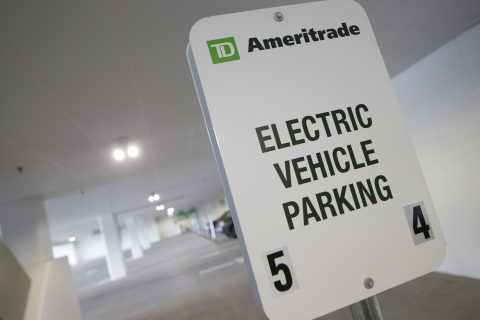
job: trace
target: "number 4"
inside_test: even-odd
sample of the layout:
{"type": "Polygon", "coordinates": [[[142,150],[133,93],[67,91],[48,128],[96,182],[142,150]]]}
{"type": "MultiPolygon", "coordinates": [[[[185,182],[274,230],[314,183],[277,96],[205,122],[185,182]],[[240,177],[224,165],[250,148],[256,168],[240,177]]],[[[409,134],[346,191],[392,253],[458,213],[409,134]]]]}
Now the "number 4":
{"type": "Polygon", "coordinates": [[[429,239],[430,238],[430,234],[429,233],[430,227],[426,222],[420,206],[415,206],[413,209],[413,230],[415,234],[416,235],[422,233],[424,234],[425,239],[429,239]],[[418,220],[420,223],[420,227],[418,227],[418,220]]]}

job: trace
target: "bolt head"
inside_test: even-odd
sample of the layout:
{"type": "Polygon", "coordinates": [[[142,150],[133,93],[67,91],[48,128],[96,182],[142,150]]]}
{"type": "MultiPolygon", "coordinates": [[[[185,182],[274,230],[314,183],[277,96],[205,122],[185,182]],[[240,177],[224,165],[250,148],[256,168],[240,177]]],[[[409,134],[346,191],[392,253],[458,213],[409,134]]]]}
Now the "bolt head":
{"type": "Polygon", "coordinates": [[[367,289],[370,289],[374,287],[374,281],[373,279],[368,277],[368,279],[367,277],[364,281],[364,284],[367,289]]]}
{"type": "Polygon", "coordinates": [[[274,19],[278,22],[279,22],[283,21],[284,17],[283,13],[279,12],[275,12],[274,15],[274,19]]]}

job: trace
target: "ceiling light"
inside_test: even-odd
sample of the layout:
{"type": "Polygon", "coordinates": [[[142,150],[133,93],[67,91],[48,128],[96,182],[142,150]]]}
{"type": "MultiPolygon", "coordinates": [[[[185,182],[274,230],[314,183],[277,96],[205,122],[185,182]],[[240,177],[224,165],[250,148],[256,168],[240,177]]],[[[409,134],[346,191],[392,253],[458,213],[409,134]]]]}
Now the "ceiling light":
{"type": "Polygon", "coordinates": [[[156,205],[156,210],[159,211],[164,210],[165,206],[164,208],[164,205],[158,205],[157,207],[156,205]]]}
{"type": "Polygon", "coordinates": [[[158,194],[154,193],[152,193],[148,198],[149,202],[152,202],[157,201],[161,198],[160,197],[158,194]]]}
{"type": "Polygon", "coordinates": [[[117,149],[113,152],[113,156],[116,160],[120,161],[124,159],[125,158],[125,154],[123,150],[119,149],[117,149]]]}
{"type": "Polygon", "coordinates": [[[169,217],[172,217],[174,213],[174,208],[172,207],[170,208],[168,208],[167,211],[169,217]]]}
{"type": "Polygon", "coordinates": [[[69,237],[68,240],[70,242],[72,242],[76,241],[76,238],[74,237],[69,237]]]}
{"type": "Polygon", "coordinates": [[[127,154],[131,157],[137,157],[139,153],[139,149],[135,146],[130,146],[127,150],[127,154]]]}

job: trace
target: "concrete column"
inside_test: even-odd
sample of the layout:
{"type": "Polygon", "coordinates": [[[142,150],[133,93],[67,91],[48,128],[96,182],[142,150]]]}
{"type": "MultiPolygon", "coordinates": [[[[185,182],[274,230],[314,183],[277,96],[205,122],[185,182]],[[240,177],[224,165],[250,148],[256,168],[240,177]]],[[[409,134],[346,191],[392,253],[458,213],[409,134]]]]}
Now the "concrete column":
{"type": "Polygon", "coordinates": [[[43,199],[39,198],[31,198],[0,207],[0,217],[3,239],[21,265],[24,267],[35,263],[53,258],[52,247],[43,199]]]}
{"type": "Polygon", "coordinates": [[[202,217],[201,228],[203,236],[208,238],[209,236],[210,238],[210,234],[206,232],[205,227],[208,223],[209,225],[208,213],[206,207],[204,207],[201,209],[202,217]]]}
{"type": "Polygon", "coordinates": [[[150,243],[155,243],[161,240],[159,232],[156,221],[154,217],[150,218],[145,218],[144,221],[146,230],[150,243]]]}
{"type": "Polygon", "coordinates": [[[131,240],[126,228],[126,226],[124,226],[120,231],[122,242],[122,251],[131,250],[131,240]]]}
{"type": "Polygon", "coordinates": [[[195,225],[196,233],[200,235],[202,234],[201,228],[200,227],[199,218],[199,214],[197,211],[193,217],[193,220],[195,225]]]}
{"type": "Polygon", "coordinates": [[[44,204],[42,198],[32,198],[5,205],[0,207],[0,216],[3,238],[6,244],[27,274],[31,281],[28,293],[27,303],[23,320],[81,320],[81,315],[74,280],[67,258],[53,259],[52,248],[44,204]]]}
{"type": "Polygon", "coordinates": [[[115,218],[112,214],[103,214],[105,215],[98,216],[98,220],[103,239],[104,244],[105,248],[105,255],[109,273],[111,281],[116,280],[124,277],[127,275],[126,266],[124,260],[117,224],[115,218]]]}
{"type": "Polygon", "coordinates": [[[197,211],[198,216],[197,219],[197,227],[200,233],[198,233],[202,236],[205,236],[204,223],[204,215],[203,208],[198,208],[197,211]]]}
{"type": "Polygon", "coordinates": [[[138,235],[135,219],[135,217],[126,217],[124,220],[126,228],[127,233],[130,239],[131,245],[131,249],[132,259],[135,260],[143,257],[144,255],[140,242],[138,235]]]}
{"type": "Polygon", "coordinates": [[[223,205],[222,209],[223,209],[222,211],[224,212],[229,210],[229,206],[226,195],[223,199],[223,201],[222,205],[223,205]]]}
{"type": "Polygon", "coordinates": [[[213,221],[213,212],[212,208],[210,204],[208,204],[206,209],[208,213],[208,218],[210,229],[211,237],[213,241],[216,241],[216,233],[213,221]]]}
{"type": "Polygon", "coordinates": [[[140,242],[141,245],[143,250],[147,250],[151,248],[151,244],[149,239],[148,236],[147,230],[143,218],[138,217],[136,218],[137,230],[140,242]]]}

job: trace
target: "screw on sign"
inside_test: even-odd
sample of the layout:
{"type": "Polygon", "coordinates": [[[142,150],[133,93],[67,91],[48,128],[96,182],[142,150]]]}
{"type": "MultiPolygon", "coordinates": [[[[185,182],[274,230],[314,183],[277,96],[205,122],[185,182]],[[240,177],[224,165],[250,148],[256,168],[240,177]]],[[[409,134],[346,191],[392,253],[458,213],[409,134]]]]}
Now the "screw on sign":
{"type": "Polygon", "coordinates": [[[274,19],[279,22],[283,21],[284,18],[282,13],[280,12],[275,12],[274,15],[274,19]]]}
{"type": "Polygon", "coordinates": [[[373,288],[374,284],[374,280],[370,278],[366,278],[364,282],[365,287],[368,289],[369,289],[373,288]]]}

